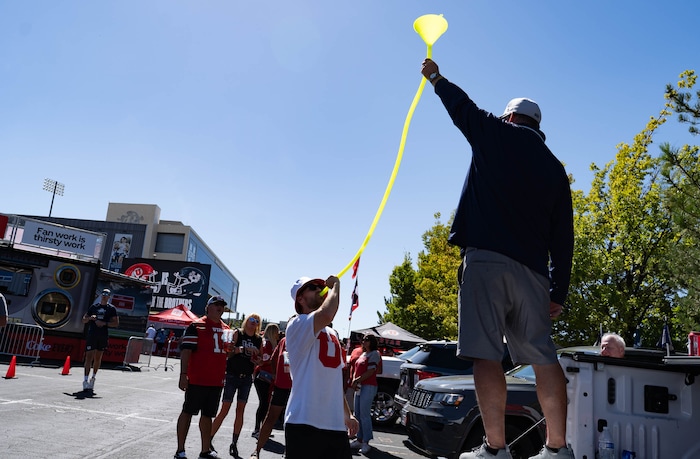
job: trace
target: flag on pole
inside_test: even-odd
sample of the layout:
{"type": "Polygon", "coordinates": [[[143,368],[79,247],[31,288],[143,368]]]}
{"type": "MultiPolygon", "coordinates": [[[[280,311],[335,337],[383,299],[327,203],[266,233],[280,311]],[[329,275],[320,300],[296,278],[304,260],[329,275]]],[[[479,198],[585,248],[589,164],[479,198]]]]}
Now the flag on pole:
{"type": "Polygon", "coordinates": [[[660,339],[657,343],[657,347],[660,347],[666,351],[669,356],[671,352],[674,352],[674,349],[670,335],[670,330],[668,326],[668,323],[664,323],[662,334],[660,339]]]}
{"type": "Polygon", "coordinates": [[[359,266],[360,261],[360,257],[358,257],[352,268],[353,272],[352,273],[352,277],[353,279],[356,278],[357,273],[359,266]]]}
{"type": "Polygon", "coordinates": [[[356,279],[355,285],[352,294],[352,299],[351,308],[349,316],[350,320],[355,309],[359,308],[359,299],[357,291],[358,291],[358,280],[356,279]]]}

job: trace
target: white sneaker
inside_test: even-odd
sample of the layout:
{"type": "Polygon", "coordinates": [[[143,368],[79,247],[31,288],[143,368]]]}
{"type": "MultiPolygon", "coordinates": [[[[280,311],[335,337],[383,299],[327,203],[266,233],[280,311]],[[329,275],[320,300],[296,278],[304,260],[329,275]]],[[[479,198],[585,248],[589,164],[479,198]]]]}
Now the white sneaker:
{"type": "Polygon", "coordinates": [[[84,380],[83,383],[83,390],[87,390],[91,387],[89,387],[89,383],[88,380],[84,380]]]}
{"type": "Polygon", "coordinates": [[[364,442],[366,443],[362,443],[362,445],[360,449],[360,452],[363,454],[367,454],[371,449],[371,447],[368,442],[364,442]]]}
{"type": "Polygon", "coordinates": [[[88,383],[88,388],[89,390],[93,390],[94,388],[95,380],[95,376],[91,377],[88,383]]]}
{"type": "Polygon", "coordinates": [[[362,443],[360,441],[356,440],[354,440],[354,441],[350,443],[350,448],[353,449],[359,449],[362,447],[362,443]]]}
{"type": "Polygon", "coordinates": [[[471,452],[462,453],[459,457],[459,459],[513,459],[508,449],[499,449],[496,455],[489,453],[484,443],[478,449],[471,452]]]}
{"type": "Polygon", "coordinates": [[[530,458],[531,459],[574,459],[574,455],[572,450],[570,448],[566,447],[559,448],[559,449],[556,453],[551,451],[547,447],[543,447],[539,454],[530,458]]]}

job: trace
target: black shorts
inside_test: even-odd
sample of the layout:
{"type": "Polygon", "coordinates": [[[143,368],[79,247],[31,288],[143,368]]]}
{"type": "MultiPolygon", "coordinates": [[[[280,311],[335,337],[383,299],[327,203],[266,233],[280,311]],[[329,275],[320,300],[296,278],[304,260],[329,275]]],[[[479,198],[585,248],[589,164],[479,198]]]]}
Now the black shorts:
{"type": "Polygon", "coordinates": [[[100,351],[104,351],[108,346],[108,336],[96,336],[92,335],[87,337],[86,342],[86,346],[85,351],[91,351],[95,350],[100,351]]]}
{"type": "Polygon", "coordinates": [[[308,425],[302,424],[292,424],[286,423],[285,428],[286,459],[351,459],[352,457],[347,431],[337,431],[321,429],[308,425]]]}
{"type": "Polygon", "coordinates": [[[275,387],[274,386],[271,399],[270,404],[277,406],[286,407],[290,395],[291,389],[286,389],[275,387]]]}
{"type": "Polygon", "coordinates": [[[185,393],[185,399],[182,410],[186,413],[192,415],[198,415],[201,409],[202,416],[212,418],[216,417],[219,406],[219,401],[221,397],[222,387],[212,386],[202,386],[190,384],[185,393]]]}

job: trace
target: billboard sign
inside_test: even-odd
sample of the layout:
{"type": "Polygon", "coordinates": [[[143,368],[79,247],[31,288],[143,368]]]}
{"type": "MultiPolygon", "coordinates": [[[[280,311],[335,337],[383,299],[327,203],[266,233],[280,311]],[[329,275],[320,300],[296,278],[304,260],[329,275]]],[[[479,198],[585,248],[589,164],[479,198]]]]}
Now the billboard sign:
{"type": "Polygon", "coordinates": [[[99,234],[80,230],[50,223],[27,219],[25,222],[21,243],[59,251],[73,253],[93,257],[96,255],[96,249],[103,236],[99,234]]]}
{"type": "Polygon", "coordinates": [[[209,282],[211,265],[184,261],[156,260],[137,258],[128,258],[123,260],[123,274],[129,276],[153,282],[157,285],[151,287],[152,295],[150,307],[151,311],[159,311],[173,308],[181,304],[199,316],[203,315],[208,297],[209,282]]]}

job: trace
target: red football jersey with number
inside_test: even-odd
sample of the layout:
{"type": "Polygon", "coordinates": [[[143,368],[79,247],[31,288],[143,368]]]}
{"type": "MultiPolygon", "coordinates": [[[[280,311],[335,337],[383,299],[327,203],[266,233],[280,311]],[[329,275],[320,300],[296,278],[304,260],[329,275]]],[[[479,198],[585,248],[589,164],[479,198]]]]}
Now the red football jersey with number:
{"type": "Polygon", "coordinates": [[[224,387],[227,355],[222,338],[222,331],[229,328],[223,321],[216,322],[210,321],[205,316],[190,324],[183,336],[181,348],[192,350],[187,371],[189,383],[195,385],[224,387]]]}

